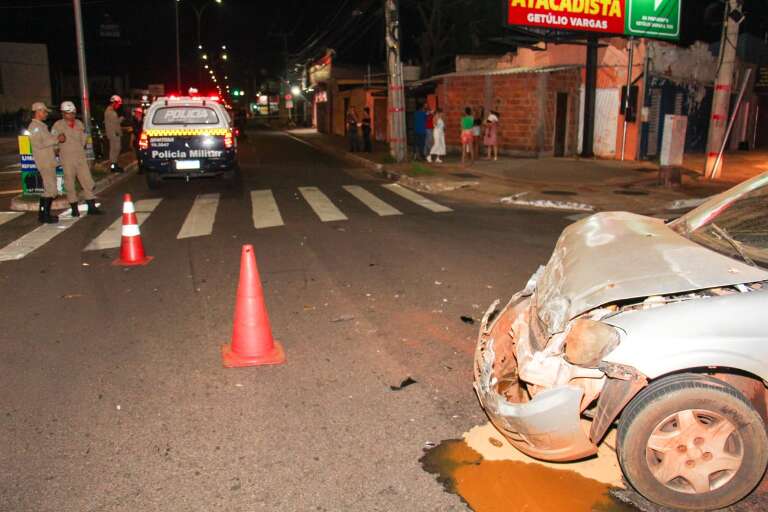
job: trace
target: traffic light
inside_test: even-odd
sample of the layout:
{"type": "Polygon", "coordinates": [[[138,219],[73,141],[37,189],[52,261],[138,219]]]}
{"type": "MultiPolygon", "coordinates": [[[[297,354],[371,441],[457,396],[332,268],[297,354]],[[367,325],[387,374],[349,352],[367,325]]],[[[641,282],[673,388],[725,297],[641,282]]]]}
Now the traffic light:
{"type": "Polygon", "coordinates": [[[244,96],[245,94],[244,90],[234,89],[232,91],[232,95],[236,97],[239,96],[244,96]]]}

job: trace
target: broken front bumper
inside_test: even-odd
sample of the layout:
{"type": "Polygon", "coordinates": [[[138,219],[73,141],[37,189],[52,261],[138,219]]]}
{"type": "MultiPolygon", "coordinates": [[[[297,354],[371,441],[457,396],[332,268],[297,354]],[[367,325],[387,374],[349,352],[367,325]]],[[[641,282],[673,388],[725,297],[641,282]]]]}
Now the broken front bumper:
{"type": "Polygon", "coordinates": [[[531,311],[531,286],[515,295],[491,323],[488,318],[495,312],[498,301],[491,306],[483,319],[476,349],[474,366],[474,387],[480,402],[495,427],[519,450],[533,457],[550,461],[566,461],[579,459],[595,454],[598,448],[592,443],[581,425],[580,406],[584,392],[580,387],[565,385],[542,389],[531,398],[526,386],[518,379],[517,351],[523,346],[525,354],[531,352],[531,330],[529,326],[531,311]]]}

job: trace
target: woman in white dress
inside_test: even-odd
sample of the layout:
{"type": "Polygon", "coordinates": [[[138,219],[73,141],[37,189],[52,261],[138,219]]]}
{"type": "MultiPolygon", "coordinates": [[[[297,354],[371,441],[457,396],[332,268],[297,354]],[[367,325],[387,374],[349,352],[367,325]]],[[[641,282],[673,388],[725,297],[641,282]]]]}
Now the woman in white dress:
{"type": "Polygon", "coordinates": [[[432,158],[434,155],[436,163],[442,163],[441,157],[446,156],[445,135],[445,124],[443,117],[442,110],[438,108],[435,112],[434,119],[433,137],[434,141],[428,157],[428,162],[432,162],[432,158]]]}

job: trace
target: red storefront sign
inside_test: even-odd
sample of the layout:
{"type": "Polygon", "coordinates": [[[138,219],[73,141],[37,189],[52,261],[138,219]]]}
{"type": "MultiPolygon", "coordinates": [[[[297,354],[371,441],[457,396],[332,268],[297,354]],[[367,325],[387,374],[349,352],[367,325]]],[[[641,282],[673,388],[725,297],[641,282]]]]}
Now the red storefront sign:
{"type": "Polygon", "coordinates": [[[507,0],[507,23],[511,25],[522,25],[530,27],[569,30],[589,31],[610,34],[623,34],[625,30],[625,0],[507,0]]]}

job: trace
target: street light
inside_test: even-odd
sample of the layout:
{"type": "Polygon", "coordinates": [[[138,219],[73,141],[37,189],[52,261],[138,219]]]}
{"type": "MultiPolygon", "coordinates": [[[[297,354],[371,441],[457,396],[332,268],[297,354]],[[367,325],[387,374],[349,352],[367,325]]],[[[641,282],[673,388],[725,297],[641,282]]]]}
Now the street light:
{"type": "MultiPolygon", "coordinates": [[[[206,3],[199,7],[192,4],[190,4],[196,15],[197,48],[202,51],[201,36],[201,19],[204,12],[210,5],[217,4],[221,5],[223,0],[214,0],[211,2],[206,3]]],[[[175,12],[176,40],[177,87],[177,90],[181,90],[180,52],[179,39],[179,17],[178,13],[180,0],[175,0],[174,4],[175,12]]]]}

